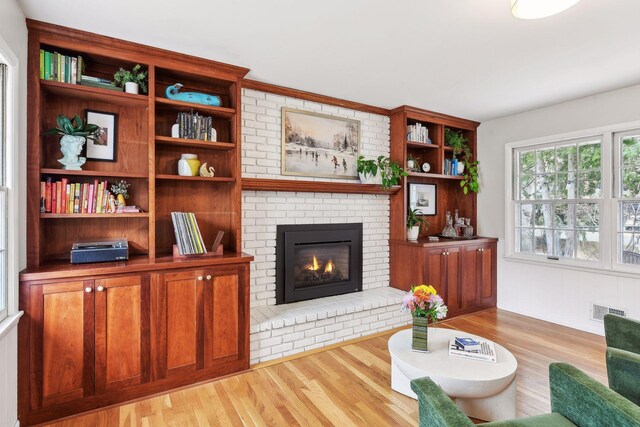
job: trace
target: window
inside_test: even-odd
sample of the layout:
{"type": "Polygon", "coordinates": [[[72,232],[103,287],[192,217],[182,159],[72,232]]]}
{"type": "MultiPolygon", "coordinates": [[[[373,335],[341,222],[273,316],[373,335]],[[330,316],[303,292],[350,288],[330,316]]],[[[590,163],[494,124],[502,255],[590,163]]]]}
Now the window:
{"type": "Polygon", "coordinates": [[[7,235],[8,217],[8,194],[6,182],[6,162],[7,130],[7,87],[8,73],[6,64],[0,63],[0,320],[4,319],[7,315],[8,295],[8,279],[7,270],[8,266],[7,257],[7,251],[8,239],[7,235]]]}
{"type": "Polygon", "coordinates": [[[507,201],[506,232],[508,237],[505,246],[507,256],[540,262],[619,271],[640,274],[640,122],[625,124],[507,144],[507,192],[510,196],[507,201]]]}
{"type": "Polygon", "coordinates": [[[598,138],[548,144],[535,148],[523,148],[515,151],[515,225],[515,249],[517,253],[549,257],[596,261],[600,259],[600,225],[599,216],[602,192],[602,141],[598,138]]]}

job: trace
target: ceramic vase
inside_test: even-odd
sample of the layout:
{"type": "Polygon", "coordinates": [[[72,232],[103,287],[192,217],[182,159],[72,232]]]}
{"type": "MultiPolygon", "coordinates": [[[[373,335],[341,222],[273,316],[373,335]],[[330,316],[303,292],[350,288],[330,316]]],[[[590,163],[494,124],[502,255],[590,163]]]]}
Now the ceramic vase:
{"type": "Polygon", "coordinates": [[[359,177],[362,184],[377,184],[381,185],[382,181],[382,177],[379,175],[372,175],[369,173],[365,174],[361,173],[359,173],[359,177]]]}
{"type": "Polygon", "coordinates": [[[125,92],[128,93],[135,94],[139,94],[139,85],[138,83],[130,82],[126,82],[125,85],[125,92]]]}
{"type": "Polygon", "coordinates": [[[124,197],[122,194],[118,194],[116,199],[118,203],[118,205],[122,207],[126,206],[126,202],[124,197]]]}
{"type": "Polygon", "coordinates": [[[463,175],[465,167],[465,166],[464,162],[459,161],[457,165],[457,174],[459,175],[463,175]]]}
{"type": "Polygon", "coordinates": [[[407,228],[407,240],[412,241],[417,241],[419,234],[420,228],[419,224],[418,226],[414,226],[409,228],[407,228]]]}
{"type": "Polygon", "coordinates": [[[198,176],[199,172],[200,165],[200,161],[196,154],[182,154],[181,158],[178,162],[178,174],[181,176],[198,176]]]}
{"type": "Polygon", "coordinates": [[[428,352],[428,317],[421,317],[413,316],[412,339],[412,350],[417,351],[424,352],[428,352]]]}

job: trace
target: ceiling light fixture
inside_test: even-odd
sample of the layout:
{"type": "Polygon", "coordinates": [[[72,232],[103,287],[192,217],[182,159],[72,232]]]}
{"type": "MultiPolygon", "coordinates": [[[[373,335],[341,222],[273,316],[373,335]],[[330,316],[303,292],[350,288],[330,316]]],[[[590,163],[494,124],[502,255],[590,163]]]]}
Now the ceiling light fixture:
{"type": "Polygon", "coordinates": [[[581,0],[511,0],[511,11],[514,16],[521,19],[537,19],[547,17],[561,12],[571,7],[581,0]]]}

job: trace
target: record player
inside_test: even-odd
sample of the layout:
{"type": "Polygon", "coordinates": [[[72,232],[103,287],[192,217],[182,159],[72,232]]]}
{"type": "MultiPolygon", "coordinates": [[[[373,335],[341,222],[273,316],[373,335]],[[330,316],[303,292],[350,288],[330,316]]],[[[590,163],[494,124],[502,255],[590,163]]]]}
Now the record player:
{"type": "Polygon", "coordinates": [[[121,239],[114,239],[91,241],[77,242],[73,243],[71,251],[71,264],[91,263],[119,261],[128,260],[129,254],[128,241],[123,238],[121,239]]]}

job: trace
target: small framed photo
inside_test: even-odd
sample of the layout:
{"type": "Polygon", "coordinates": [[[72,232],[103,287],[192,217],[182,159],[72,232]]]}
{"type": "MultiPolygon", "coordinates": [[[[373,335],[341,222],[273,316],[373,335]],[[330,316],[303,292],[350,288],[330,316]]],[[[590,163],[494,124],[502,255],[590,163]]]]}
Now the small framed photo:
{"type": "Polygon", "coordinates": [[[86,146],[86,156],[87,160],[98,161],[104,161],[115,162],[117,151],[116,147],[117,139],[117,114],[108,112],[103,112],[91,110],[86,110],[86,122],[90,124],[96,124],[99,128],[96,132],[96,140],[87,139],[86,146]]]}
{"type": "Polygon", "coordinates": [[[437,188],[436,184],[428,184],[408,183],[409,203],[409,208],[421,211],[423,215],[437,215],[437,188]]]}

